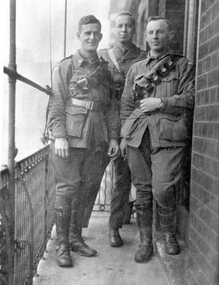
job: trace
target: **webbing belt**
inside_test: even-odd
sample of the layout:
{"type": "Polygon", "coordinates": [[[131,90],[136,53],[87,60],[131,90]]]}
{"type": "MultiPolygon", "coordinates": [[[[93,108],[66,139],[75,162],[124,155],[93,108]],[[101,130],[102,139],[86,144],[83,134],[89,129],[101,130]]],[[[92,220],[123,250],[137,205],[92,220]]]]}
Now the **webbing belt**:
{"type": "Polygon", "coordinates": [[[87,100],[81,100],[74,98],[72,98],[71,101],[73,105],[83,107],[87,109],[88,110],[90,110],[97,109],[97,105],[93,103],[95,103],[95,102],[87,100]]]}

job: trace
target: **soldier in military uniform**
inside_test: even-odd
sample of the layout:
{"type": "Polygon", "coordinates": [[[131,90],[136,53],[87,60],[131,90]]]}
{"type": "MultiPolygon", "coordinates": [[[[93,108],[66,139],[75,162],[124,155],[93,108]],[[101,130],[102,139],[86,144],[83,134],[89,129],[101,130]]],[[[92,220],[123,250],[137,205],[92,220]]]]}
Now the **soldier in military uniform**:
{"type": "Polygon", "coordinates": [[[182,166],[185,150],[191,140],[192,115],[194,106],[194,70],[192,65],[186,57],[170,52],[169,45],[172,35],[169,20],[159,17],[150,17],[146,29],[146,39],[150,49],[147,58],[133,65],[128,72],[125,86],[121,101],[121,117],[122,129],[121,133],[122,139],[120,147],[123,156],[127,155],[129,165],[132,175],[133,182],[137,189],[136,208],[141,243],[135,255],[135,262],[148,262],[153,254],[152,231],[152,199],[154,198],[157,204],[161,231],[164,237],[164,245],[167,254],[175,255],[181,251],[176,236],[176,194],[177,186],[182,176],[182,166]]]}
{"type": "Polygon", "coordinates": [[[52,143],[51,146],[51,159],[54,167],[56,183],[55,216],[55,221],[57,233],[57,262],[59,266],[68,267],[72,266],[72,262],[70,254],[70,249],[84,256],[96,256],[97,252],[86,244],[82,237],[82,227],[81,223],[83,214],[83,210],[89,198],[94,203],[105,168],[109,161],[107,151],[113,159],[118,153],[119,149],[118,142],[118,128],[119,118],[117,110],[114,103],[113,92],[110,91],[111,79],[111,75],[104,60],[99,59],[96,52],[99,43],[102,37],[101,30],[101,23],[92,15],[81,18],[79,22],[79,28],[77,36],[81,43],[81,47],[74,55],[64,59],[55,69],[53,75],[53,95],[49,106],[48,125],[50,131],[52,143]],[[70,218],[72,219],[71,226],[71,233],[69,236],[70,218]]]}
{"type": "MultiPolygon", "coordinates": [[[[125,81],[125,77],[131,65],[136,62],[146,57],[146,52],[138,48],[133,42],[133,37],[135,33],[135,20],[131,14],[126,12],[122,12],[117,15],[115,19],[115,42],[112,48],[108,49],[103,49],[99,51],[99,55],[103,57],[109,64],[109,68],[113,77],[113,84],[116,95],[118,106],[120,108],[121,95],[123,91],[125,81]]],[[[125,214],[128,209],[128,205],[131,183],[130,171],[127,162],[120,156],[114,161],[115,169],[115,188],[112,194],[111,205],[111,211],[109,221],[109,235],[110,245],[114,247],[118,247],[123,245],[123,241],[119,233],[119,228],[122,228],[125,214]]]]}

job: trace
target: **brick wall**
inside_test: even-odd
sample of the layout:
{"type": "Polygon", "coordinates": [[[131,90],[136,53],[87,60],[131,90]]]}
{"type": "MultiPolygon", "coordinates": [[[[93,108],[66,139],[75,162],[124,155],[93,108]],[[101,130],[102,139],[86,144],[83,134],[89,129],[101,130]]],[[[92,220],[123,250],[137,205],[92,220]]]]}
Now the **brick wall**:
{"type": "Polygon", "coordinates": [[[199,38],[197,71],[196,105],[194,115],[193,141],[192,154],[191,181],[190,212],[189,239],[189,261],[190,273],[193,280],[191,285],[196,284],[202,285],[219,284],[218,274],[219,262],[219,28],[219,0],[213,0],[210,1],[202,0],[200,10],[200,29],[198,34],[199,38]]]}

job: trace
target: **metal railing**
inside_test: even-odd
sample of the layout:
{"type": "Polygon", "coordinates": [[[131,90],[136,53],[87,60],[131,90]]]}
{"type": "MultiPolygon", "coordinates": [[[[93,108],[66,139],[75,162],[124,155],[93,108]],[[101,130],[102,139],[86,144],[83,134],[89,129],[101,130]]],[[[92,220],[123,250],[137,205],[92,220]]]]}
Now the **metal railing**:
{"type": "MultiPolygon", "coordinates": [[[[53,169],[49,159],[49,146],[47,146],[28,157],[16,163],[15,168],[15,215],[14,244],[10,235],[11,207],[11,202],[8,195],[9,175],[8,169],[4,168],[0,173],[0,284],[7,285],[10,274],[14,274],[14,284],[19,285],[28,284],[32,284],[32,278],[37,272],[37,266],[43,255],[53,225],[54,217],[54,213],[53,209],[55,196],[55,187],[53,169]],[[12,272],[10,267],[13,262],[14,270],[12,272]],[[14,251],[14,262],[11,252],[14,251]],[[12,250],[12,244],[14,247],[12,250]]],[[[109,164],[104,174],[99,192],[94,207],[94,211],[109,211],[111,195],[114,185],[114,169],[112,164],[109,164]]]]}
{"type": "Polygon", "coordinates": [[[0,184],[0,210],[1,224],[0,243],[1,257],[4,256],[0,263],[0,277],[3,284],[8,284],[8,280],[12,272],[10,267],[13,262],[14,268],[14,284],[32,284],[32,278],[37,268],[38,263],[43,254],[53,223],[54,217],[53,207],[55,195],[55,188],[53,172],[52,168],[48,159],[48,146],[15,164],[15,218],[14,243],[10,240],[14,238],[10,234],[10,225],[11,201],[9,200],[8,189],[9,173],[7,167],[1,171],[0,184]],[[11,254],[14,250],[14,262],[11,254]],[[10,247],[14,244],[14,248],[10,247]]]}

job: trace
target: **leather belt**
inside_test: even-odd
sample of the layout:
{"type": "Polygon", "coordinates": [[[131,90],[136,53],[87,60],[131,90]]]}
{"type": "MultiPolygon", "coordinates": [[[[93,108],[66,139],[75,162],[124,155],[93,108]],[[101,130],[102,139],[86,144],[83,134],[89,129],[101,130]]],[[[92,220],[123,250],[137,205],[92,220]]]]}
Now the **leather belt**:
{"type": "Polygon", "coordinates": [[[94,106],[97,104],[94,104],[95,102],[87,100],[81,100],[74,98],[72,98],[71,101],[73,105],[84,107],[88,110],[98,109],[97,108],[97,106],[94,106]]]}

